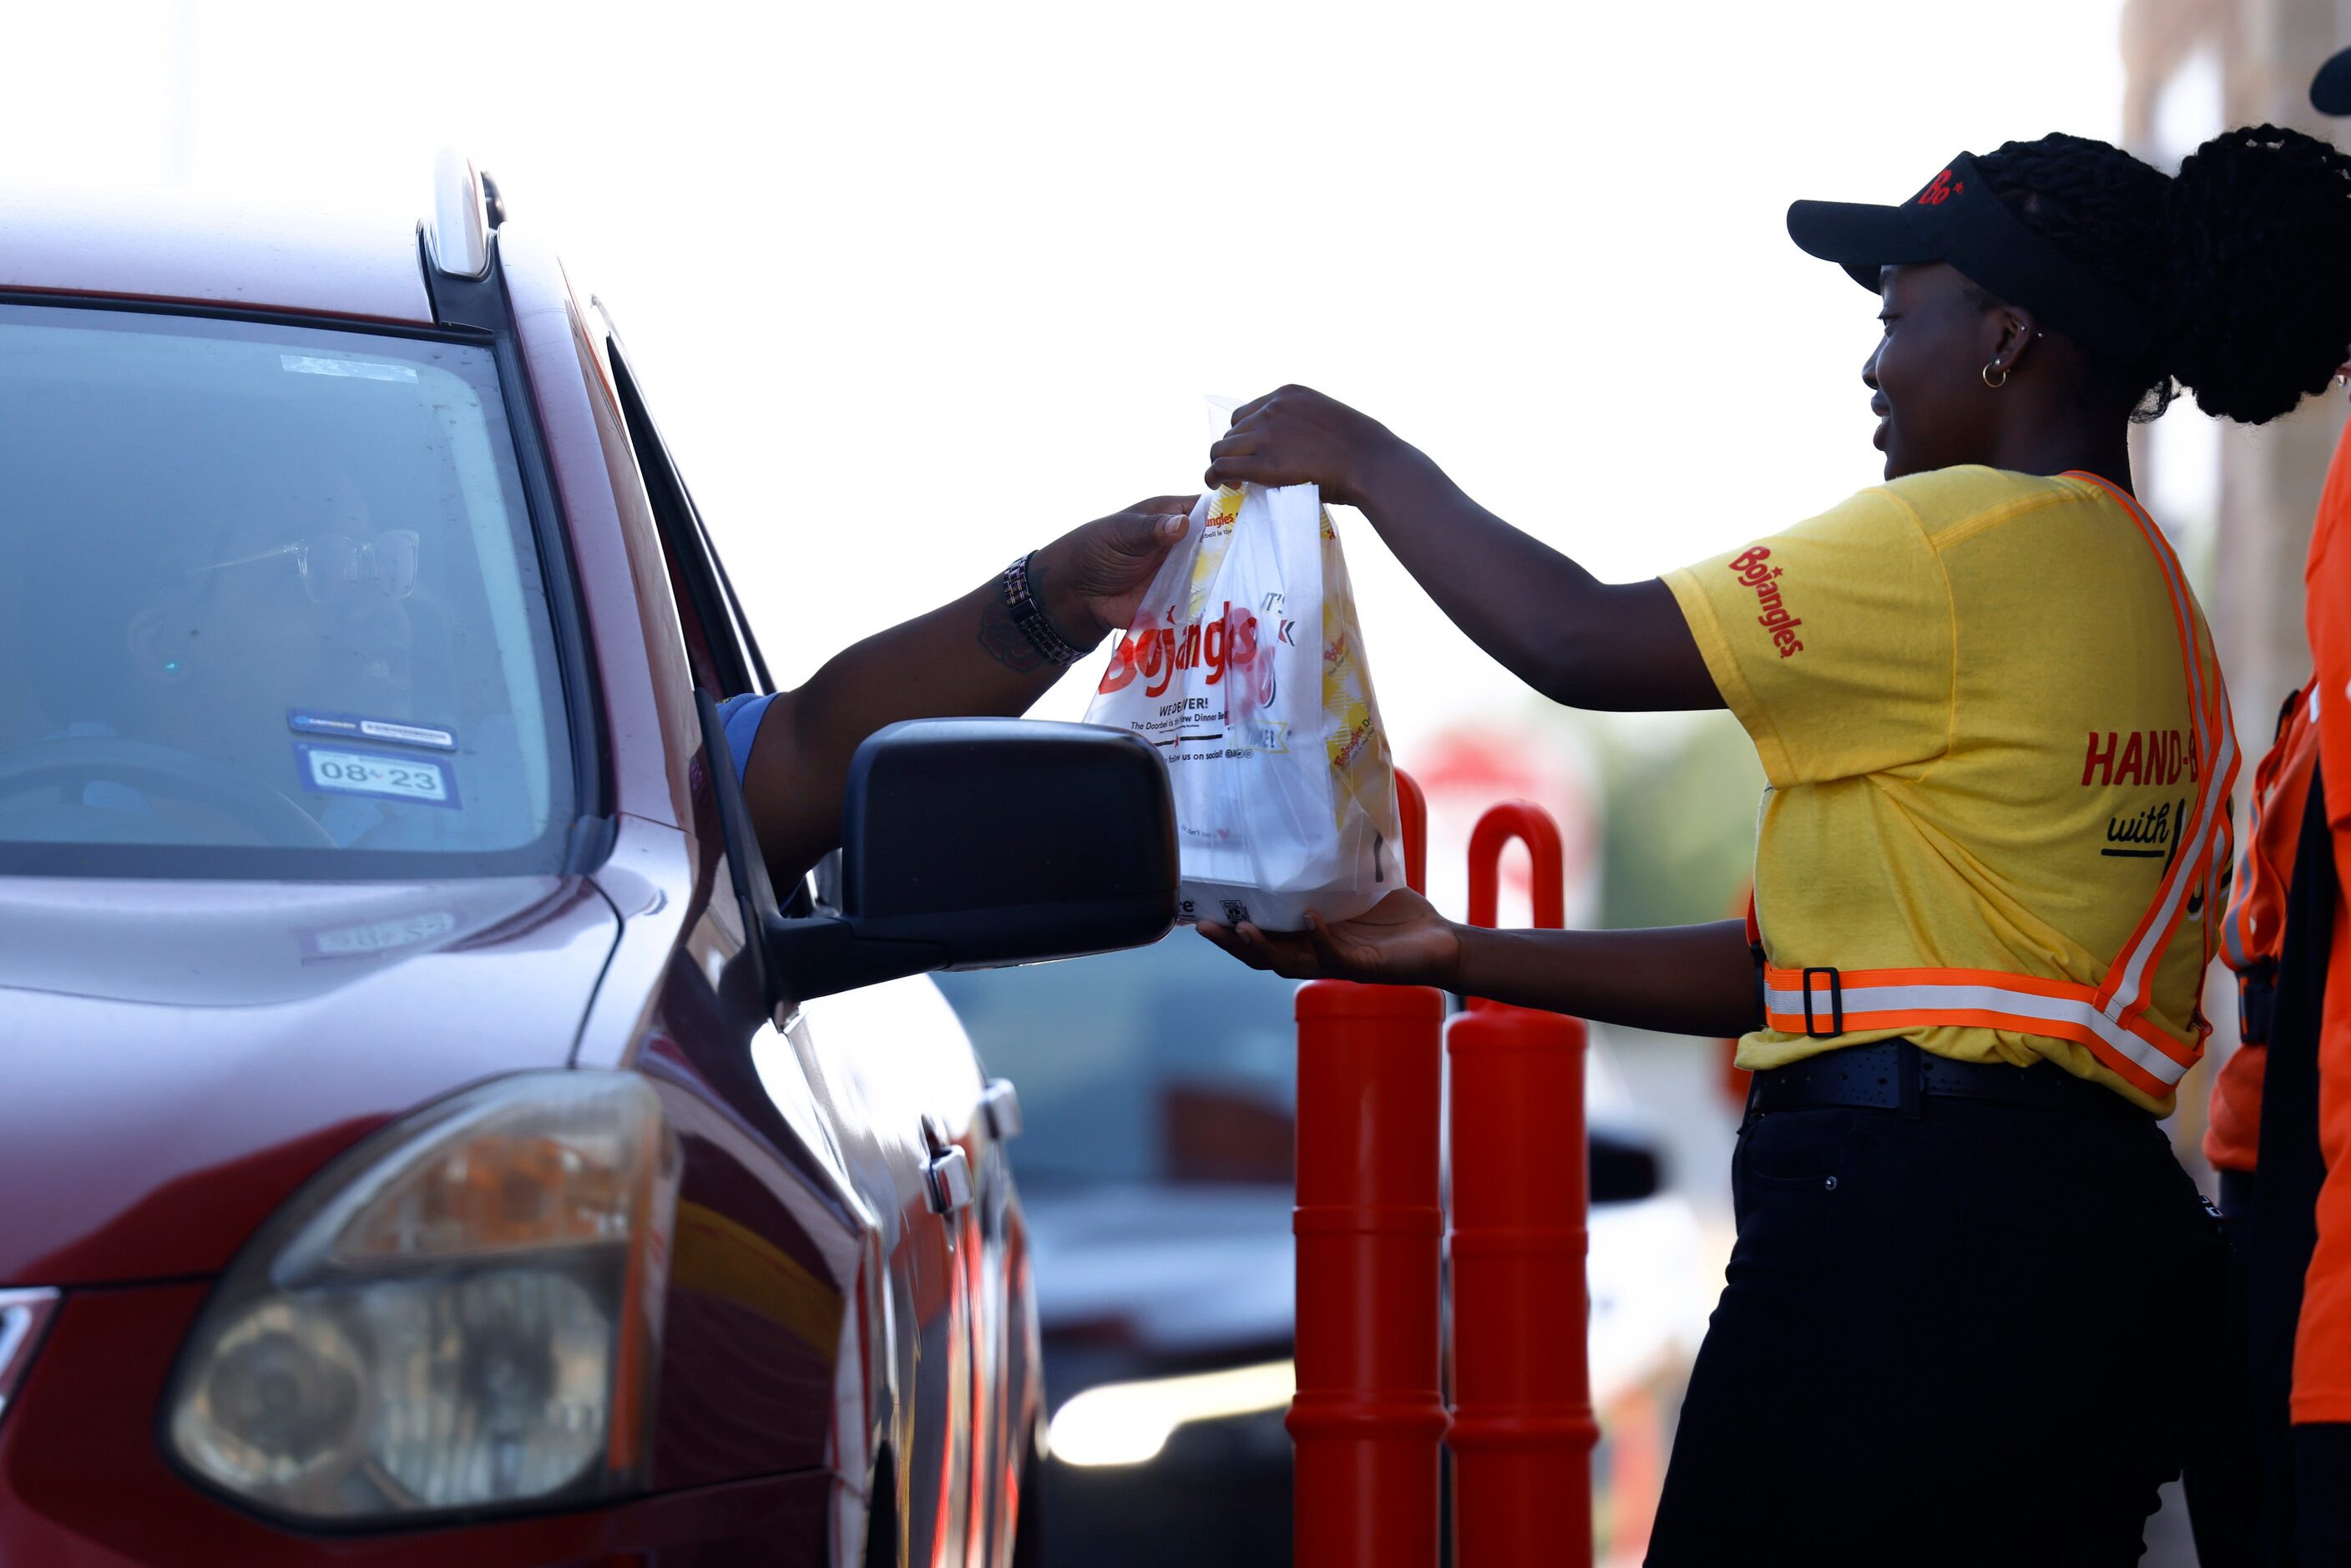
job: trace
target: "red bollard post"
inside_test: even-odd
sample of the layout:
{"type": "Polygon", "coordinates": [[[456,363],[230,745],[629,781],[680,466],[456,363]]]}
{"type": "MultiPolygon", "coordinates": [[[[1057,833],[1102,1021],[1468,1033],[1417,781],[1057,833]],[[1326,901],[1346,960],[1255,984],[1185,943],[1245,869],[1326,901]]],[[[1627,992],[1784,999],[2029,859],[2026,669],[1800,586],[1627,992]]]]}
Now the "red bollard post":
{"type": "MultiPolygon", "coordinates": [[[[1585,1267],[1587,1179],[1583,1073],[1585,1030],[1581,1019],[1474,998],[1446,1030],[1450,1066],[1453,1344],[1454,1561],[1458,1568],[1515,1568],[1533,1563],[1590,1565],[1593,1551],[1590,1454],[1598,1438],[1589,1389],[1585,1267]]],[[[1497,919],[1500,852],[1511,838],[1525,842],[1532,861],[1536,925],[1563,925],[1562,845],[1557,823],[1538,806],[1512,800],[1490,809],[1475,827],[1469,851],[1470,924],[1492,926],[1497,919]]]]}
{"type": "Polygon", "coordinates": [[[1406,885],[1414,891],[1425,892],[1426,863],[1426,808],[1425,792],[1410,775],[1399,769],[1395,774],[1398,795],[1400,832],[1403,840],[1403,858],[1406,885]]]}
{"type": "MultiPolygon", "coordinates": [[[[1296,1166],[1296,1393],[1285,1424],[1294,1442],[1294,1551],[1298,1568],[1432,1568],[1439,1557],[1440,1445],[1447,1422],[1439,1380],[1441,1251],[1443,1238],[1438,1138],[1443,994],[1434,988],[1308,981],[1298,991],[1299,1064],[1296,1166]]],[[[1416,888],[1425,869],[1425,812],[1417,786],[1399,772],[1407,881],[1416,888]]]]}

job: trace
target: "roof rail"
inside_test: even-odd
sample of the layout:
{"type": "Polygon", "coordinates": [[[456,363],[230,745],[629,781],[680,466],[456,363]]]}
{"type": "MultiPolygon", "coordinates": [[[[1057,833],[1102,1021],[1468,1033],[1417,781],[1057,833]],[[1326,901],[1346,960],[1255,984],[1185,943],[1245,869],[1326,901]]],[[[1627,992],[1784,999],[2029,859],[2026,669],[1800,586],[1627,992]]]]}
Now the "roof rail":
{"type": "Polygon", "coordinates": [[[468,158],[455,147],[443,147],[435,161],[434,204],[423,225],[427,256],[439,271],[458,277],[476,279],[487,275],[489,223],[482,181],[468,158]]]}

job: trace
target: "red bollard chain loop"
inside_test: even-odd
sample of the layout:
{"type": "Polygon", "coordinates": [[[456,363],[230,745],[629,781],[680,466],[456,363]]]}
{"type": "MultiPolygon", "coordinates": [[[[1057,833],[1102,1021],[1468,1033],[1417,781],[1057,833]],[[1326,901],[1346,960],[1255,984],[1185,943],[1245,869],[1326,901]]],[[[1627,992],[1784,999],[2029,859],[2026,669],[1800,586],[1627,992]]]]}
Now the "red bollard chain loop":
{"type": "Polygon", "coordinates": [[[1498,922],[1500,861],[1503,849],[1514,839],[1527,846],[1531,860],[1534,926],[1557,930],[1564,925],[1563,840],[1557,822],[1545,809],[1522,800],[1499,803],[1485,812],[1473,830],[1468,851],[1468,924],[1492,928],[1498,922]]]}
{"type": "MultiPolygon", "coordinates": [[[[1439,1385],[1440,1284],[1444,1223],[1439,1182],[1442,993],[1427,987],[1378,987],[1318,979],[1301,986],[1296,1003],[1299,1035],[1296,1204],[1296,1393],[1286,1424],[1294,1442],[1294,1562],[1303,1568],[1433,1568],[1439,1555],[1440,1446],[1448,1421],[1439,1385]]],[[[1426,874],[1425,808],[1417,785],[1397,773],[1406,882],[1417,889],[1426,874]]]]}
{"type": "MultiPolygon", "coordinates": [[[[1450,1063],[1453,1342],[1454,1560],[1458,1568],[1510,1568],[1535,1562],[1590,1564],[1593,1552],[1590,1455],[1598,1437],[1590,1402],[1585,1273],[1587,1181],[1583,1079],[1584,1024],[1574,1019],[1476,999],[1446,1028],[1450,1063]]],[[[1513,838],[1528,844],[1538,925],[1564,925],[1562,845],[1557,823],[1538,806],[1513,800],[1491,808],[1475,827],[1469,850],[1470,923],[1489,925],[1497,921],[1500,852],[1513,838]]]]}

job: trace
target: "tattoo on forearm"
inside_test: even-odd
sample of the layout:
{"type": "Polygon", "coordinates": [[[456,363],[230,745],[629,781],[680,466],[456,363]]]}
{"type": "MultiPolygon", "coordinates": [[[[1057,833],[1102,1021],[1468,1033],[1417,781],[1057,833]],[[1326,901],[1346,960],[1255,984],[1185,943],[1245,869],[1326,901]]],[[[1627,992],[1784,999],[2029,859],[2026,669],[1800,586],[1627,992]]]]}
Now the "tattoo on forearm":
{"type": "Polygon", "coordinates": [[[1016,622],[999,591],[989,593],[982,608],[978,631],[978,643],[998,664],[1019,674],[1032,674],[1046,663],[1042,653],[1016,622]]]}

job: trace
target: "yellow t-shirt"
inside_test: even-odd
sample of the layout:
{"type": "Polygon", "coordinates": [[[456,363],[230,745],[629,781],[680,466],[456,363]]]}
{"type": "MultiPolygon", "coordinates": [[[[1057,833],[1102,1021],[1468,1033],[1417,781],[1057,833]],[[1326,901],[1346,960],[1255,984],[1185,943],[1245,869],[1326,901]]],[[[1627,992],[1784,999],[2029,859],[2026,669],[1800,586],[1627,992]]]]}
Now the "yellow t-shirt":
{"type": "MultiPolygon", "coordinates": [[[[2093,482],[1961,465],[1872,487],[1790,531],[1666,576],[1724,698],[1756,746],[1767,778],[1755,859],[1757,913],[1769,962],[1785,967],[1984,969],[2096,985],[2147,912],[2195,804],[2194,727],[2172,602],[2161,565],[2125,507],[2093,482]]],[[[2086,1047],[2061,1039],[1980,1028],[1937,1027],[1857,1031],[1825,1040],[1764,1029],[1741,1039],[1738,1064],[1765,1070],[1832,1049],[1902,1035],[1947,1058],[2027,1064],[2043,1058],[2161,1113],[2171,1109],[2101,1065],[2086,1047]]],[[[2195,883],[2160,963],[2147,1019],[2175,1040],[2201,1047],[2197,999],[2224,889],[2195,883]]],[[[2199,656],[2211,678],[2214,657],[2200,610],[2190,603],[2199,656]]]]}

